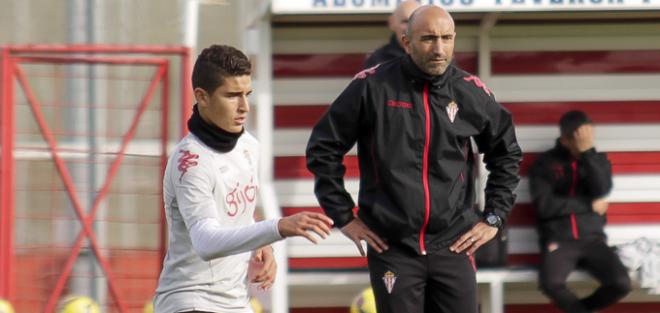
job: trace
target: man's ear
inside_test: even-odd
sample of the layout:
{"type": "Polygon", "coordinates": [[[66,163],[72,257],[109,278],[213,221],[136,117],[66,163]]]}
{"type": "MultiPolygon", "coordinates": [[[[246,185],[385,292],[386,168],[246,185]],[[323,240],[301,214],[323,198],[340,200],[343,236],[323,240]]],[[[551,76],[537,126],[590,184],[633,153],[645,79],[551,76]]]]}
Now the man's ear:
{"type": "Polygon", "coordinates": [[[410,39],[407,34],[404,33],[404,34],[401,39],[404,46],[404,48],[407,54],[411,54],[410,43],[411,45],[410,39]]]}
{"type": "Polygon", "coordinates": [[[210,97],[207,92],[203,89],[199,87],[198,87],[193,90],[197,103],[202,106],[207,106],[210,97]]]}

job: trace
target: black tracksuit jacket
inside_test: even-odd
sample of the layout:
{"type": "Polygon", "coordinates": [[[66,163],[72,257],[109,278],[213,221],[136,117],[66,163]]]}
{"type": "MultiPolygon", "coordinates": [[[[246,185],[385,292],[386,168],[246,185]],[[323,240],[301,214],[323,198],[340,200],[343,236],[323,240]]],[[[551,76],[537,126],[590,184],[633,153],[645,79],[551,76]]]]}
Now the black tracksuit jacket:
{"type": "Polygon", "coordinates": [[[367,226],[390,243],[399,243],[421,254],[446,248],[461,234],[474,225],[480,218],[474,209],[474,185],[470,178],[472,166],[470,138],[474,138],[490,172],[486,189],[486,209],[505,219],[510,211],[515,199],[513,192],[519,181],[519,165],[522,154],[516,139],[511,114],[496,102],[491,92],[477,78],[451,65],[443,75],[432,77],[422,72],[407,55],[359,73],[333,103],[314,128],[307,146],[307,167],[315,176],[315,193],[323,210],[334,220],[336,227],[342,227],[353,220],[354,201],[344,187],[344,172],[343,157],[357,142],[360,173],[359,216],[367,226]]]}
{"type": "Polygon", "coordinates": [[[604,227],[607,218],[596,213],[592,209],[592,201],[605,196],[609,193],[612,187],[612,180],[611,165],[605,154],[596,152],[593,148],[582,153],[578,159],[574,159],[567,148],[561,145],[558,139],[554,148],[540,155],[530,169],[530,190],[537,213],[540,240],[543,245],[550,241],[569,241],[581,239],[605,238],[604,227]]]}

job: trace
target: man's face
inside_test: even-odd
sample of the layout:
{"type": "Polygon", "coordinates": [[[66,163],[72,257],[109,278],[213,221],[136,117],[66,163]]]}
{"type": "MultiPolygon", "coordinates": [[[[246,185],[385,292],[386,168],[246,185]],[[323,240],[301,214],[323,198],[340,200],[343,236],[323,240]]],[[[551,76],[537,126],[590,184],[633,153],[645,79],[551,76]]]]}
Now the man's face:
{"type": "Polygon", "coordinates": [[[440,18],[436,16],[426,14],[415,19],[415,25],[411,25],[410,36],[404,36],[404,47],[415,63],[421,70],[430,75],[436,76],[444,73],[451,62],[453,58],[454,43],[456,35],[453,22],[448,18],[440,18]]]}
{"type": "Polygon", "coordinates": [[[408,20],[410,16],[413,12],[419,5],[416,1],[407,1],[400,4],[398,8],[392,14],[389,19],[389,26],[393,33],[394,32],[399,44],[403,47],[402,37],[406,32],[408,25],[408,20]]]}
{"type": "Polygon", "coordinates": [[[408,22],[408,18],[407,17],[403,18],[401,18],[397,16],[392,16],[393,20],[391,28],[394,33],[395,33],[396,37],[399,42],[400,45],[403,46],[402,37],[405,33],[407,29],[408,22]]]}
{"type": "Polygon", "coordinates": [[[252,91],[250,75],[243,75],[241,76],[232,76],[225,78],[221,86],[217,88],[210,96],[206,91],[200,88],[195,88],[195,95],[198,101],[200,114],[205,121],[232,133],[238,133],[242,131],[250,109],[248,101],[248,96],[252,91]]]}
{"type": "Polygon", "coordinates": [[[588,123],[580,126],[570,135],[564,135],[560,136],[560,141],[573,155],[577,157],[583,151],[593,146],[594,138],[594,132],[592,123],[588,123]]]}

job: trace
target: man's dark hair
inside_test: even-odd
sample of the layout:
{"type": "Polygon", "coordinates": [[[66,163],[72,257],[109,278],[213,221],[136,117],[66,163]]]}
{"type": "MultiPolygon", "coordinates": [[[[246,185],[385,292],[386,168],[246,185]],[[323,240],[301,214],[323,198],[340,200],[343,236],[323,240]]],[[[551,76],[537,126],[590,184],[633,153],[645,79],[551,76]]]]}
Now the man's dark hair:
{"type": "Polygon", "coordinates": [[[592,122],[585,112],[576,110],[574,110],[565,113],[560,119],[559,123],[561,136],[572,138],[575,131],[581,126],[585,124],[591,124],[592,122]]]}
{"type": "Polygon", "coordinates": [[[214,92],[216,88],[220,87],[226,77],[249,75],[251,74],[251,64],[246,55],[239,50],[233,47],[225,45],[212,45],[201,52],[195,63],[192,74],[192,83],[193,89],[198,87],[203,89],[210,94],[214,92]]]}

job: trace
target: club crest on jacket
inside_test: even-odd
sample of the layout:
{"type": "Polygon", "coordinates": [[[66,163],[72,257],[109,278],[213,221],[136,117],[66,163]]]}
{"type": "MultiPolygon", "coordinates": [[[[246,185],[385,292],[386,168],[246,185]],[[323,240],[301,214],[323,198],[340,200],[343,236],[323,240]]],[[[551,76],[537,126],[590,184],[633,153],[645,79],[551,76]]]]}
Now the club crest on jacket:
{"type": "Polygon", "coordinates": [[[448,117],[451,123],[454,123],[455,118],[459,109],[457,104],[455,101],[451,101],[447,106],[446,109],[448,117]]]}

